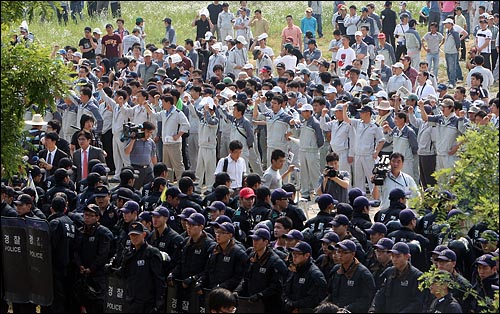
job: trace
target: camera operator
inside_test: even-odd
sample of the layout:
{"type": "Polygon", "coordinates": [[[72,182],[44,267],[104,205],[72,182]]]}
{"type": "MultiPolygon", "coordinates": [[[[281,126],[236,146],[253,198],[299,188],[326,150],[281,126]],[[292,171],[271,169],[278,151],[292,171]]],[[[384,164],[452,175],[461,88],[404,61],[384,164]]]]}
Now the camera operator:
{"type": "Polygon", "coordinates": [[[411,192],[408,198],[414,198],[419,196],[418,188],[413,178],[409,175],[401,171],[403,167],[404,163],[404,156],[400,153],[395,152],[390,155],[390,164],[389,162],[390,169],[384,179],[382,185],[374,185],[373,193],[373,198],[381,200],[380,209],[382,210],[388,208],[390,203],[389,199],[389,195],[392,189],[396,188],[400,188],[406,192],[411,192]]]}
{"type": "Polygon", "coordinates": [[[319,185],[316,191],[317,195],[328,194],[332,195],[334,199],[340,202],[344,203],[348,203],[348,191],[350,184],[350,174],[346,171],[339,171],[339,155],[333,152],[326,155],[326,166],[321,175],[318,181],[319,185]]]}
{"type": "Polygon", "coordinates": [[[139,171],[139,176],[135,181],[134,188],[138,190],[143,186],[153,180],[153,175],[152,164],[157,164],[156,145],[152,138],[155,129],[155,125],[149,121],[145,121],[142,128],[143,132],[131,132],[129,141],[125,148],[125,154],[130,156],[131,164],[134,169],[139,171]]]}

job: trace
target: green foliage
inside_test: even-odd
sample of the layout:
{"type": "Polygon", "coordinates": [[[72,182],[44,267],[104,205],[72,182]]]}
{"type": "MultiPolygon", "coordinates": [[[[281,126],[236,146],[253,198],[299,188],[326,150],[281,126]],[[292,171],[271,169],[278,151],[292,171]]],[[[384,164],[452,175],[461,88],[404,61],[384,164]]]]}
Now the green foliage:
{"type": "Polygon", "coordinates": [[[472,211],[473,222],[484,221],[494,230],[498,227],[499,221],[499,168],[498,164],[499,160],[499,133],[498,129],[487,126],[482,126],[478,129],[470,129],[462,136],[457,140],[463,143],[458,153],[458,158],[453,169],[444,169],[435,173],[436,179],[440,182],[446,182],[445,188],[456,194],[458,203],[461,208],[472,211]]]}
{"type": "Polygon", "coordinates": [[[2,29],[1,62],[1,97],[2,101],[1,112],[1,155],[3,176],[9,177],[22,171],[22,162],[21,158],[25,153],[22,144],[23,139],[24,115],[27,108],[36,108],[36,113],[44,113],[47,108],[54,108],[54,99],[67,91],[68,87],[65,82],[69,81],[69,70],[63,63],[50,59],[50,51],[34,43],[27,47],[23,44],[11,45],[11,37],[13,31],[17,29],[24,14],[28,9],[41,4],[33,4],[29,6],[25,3],[25,10],[21,10],[20,3],[14,2],[2,2],[2,29]]]}

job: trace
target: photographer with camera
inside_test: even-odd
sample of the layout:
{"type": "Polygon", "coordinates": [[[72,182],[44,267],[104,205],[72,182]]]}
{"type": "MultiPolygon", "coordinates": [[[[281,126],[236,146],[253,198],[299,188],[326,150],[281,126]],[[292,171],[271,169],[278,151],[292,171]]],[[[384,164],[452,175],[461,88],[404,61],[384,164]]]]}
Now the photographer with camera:
{"type": "Polygon", "coordinates": [[[348,190],[350,186],[350,176],[349,172],[345,171],[339,171],[339,155],[333,152],[326,155],[326,166],[322,172],[318,181],[319,186],[316,190],[317,195],[328,194],[332,195],[334,199],[344,203],[348,203],[348,190]]]}
{"type": "Polygon", "coordinates": [[[394,152],[389,157],[389,168],[380,163],[376,165],[373,170],[374,175],[371,180],[374,183],[374,187],[372,192],[373,198],[381,200],[380,209],[383,210],[389,207],[390,203],[389,196],[391,191],[395,188],[400,188],[405,192],[410,192],[408,198],[414,198],[419,196],[418,187],[413,178],[402,171],[404,164],[404,156],[400,153],[394,152]]]}
{"type": "Polygon", "coordinates": [[[129,125],[128,127],[129,133],[125,132],[126,126],[124,129],[124,136],[130,137],[129,141],[125,148],[125,154],[130,156],[131,165],[134,169],[139,171],[139,176],[135,181],[134,188],[138,190],[143,186],[153,180],[153,175],[152,164],[157,164],[156,145],[152,138],[153,133],[156,128],[154,124],[146,120],[142,126],[129,125]]]}

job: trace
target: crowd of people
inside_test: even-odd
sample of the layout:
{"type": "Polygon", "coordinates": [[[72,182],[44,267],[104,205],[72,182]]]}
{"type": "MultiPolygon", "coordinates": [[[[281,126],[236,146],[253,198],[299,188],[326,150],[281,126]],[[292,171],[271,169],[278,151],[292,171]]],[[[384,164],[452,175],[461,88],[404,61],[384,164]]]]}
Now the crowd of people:
{"type": "MultiPolygon", "coordinates": [[[[456,196],[444,189],[433,194],[448,223],[442,224],[433,208],[409,208],[408,199],[429,197],[419,191],[436,189],[435,171],[453,167],[462,143],[457,138],[469,129],[499,128],[499,98],[490,96],[492,87],[498,83],[498,9],[488,1],[428,1],[428,9],[419,12],[429,31],[420,37],[416,20],[401,1],[399,15],[388,0],[379,15],[373,3],[360,6],[335,0],[330,59],[316,44],[323,38],[322,1],[310,1],[298,26],[290,14],[281,33],[279,55],[267,43],[271,28],[261,9],[250,10],[244,0],[233,14],[228,4],[214,1],[194,17],[195,38],[178,45],[174,18],[164,18],[165,36],[160,43],[149,43],[143,18],[138,16],[130,33],[121,17],[105,27],[105,33],[87,25],[77,46],[55,46],[51,57],[75,69],[72,90],[57,101],[57,110],[27,117],[26,158],[29,178],[18,176],[2,183],[2,217],[33,217],[49,221],[52,240],[54,299],[50,312],[104,312],[108,275],[117,276],[125,282],[124,298],[128,312],[166,312],[173,297],[185,312],[194,296],[207,297],[208,307],[235,312],[238,299],[261,305],[269,313],[306,311],[327,312],[477,312],[490,308],[479,300],[493,299],[498,286],[498,229],[481,222],[473,226],[467,223],[470,209],[456,207],[456,196]],[[421,274],[438,268],[439,274],[428,289],[418,289],[421,274]],[[447,83],[438,79],[441,48],[445,54],[447,83]],[[314,218],[297,200],[320,207],[314,218]],[[462,73],[460,62],[466,62],[469,74],[462,73]],[[476,42],[467,55],[465,42],[476,42]],[[469,289],[477,292],[476,297],[464,297],[469,289]],[[92,287],[92,295],[82,292],[82,287],[92,287]]],[[[12,303],[14,313],[35,312],[35,303],[12,303]]],[[[26,25],[15,44],[32,42],[26,25]]],[[[2,313],[7,312],[7,303],[2,299],[2,313]]]]}

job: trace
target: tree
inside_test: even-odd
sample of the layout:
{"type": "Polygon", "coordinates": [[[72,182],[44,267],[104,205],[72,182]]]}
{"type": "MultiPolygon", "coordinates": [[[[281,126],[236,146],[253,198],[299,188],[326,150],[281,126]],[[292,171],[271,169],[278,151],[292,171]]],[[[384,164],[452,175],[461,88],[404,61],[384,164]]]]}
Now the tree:
{"type": "Polygon", "coordinates": [[[63,63],[50,58],[50,50],[35,42],[28,45],[18,44],[14,45],[11,40],[16,34],[24,15],[37,9],[46,7],[49,3],[38,1],[24,1],[20,2],[2,2],[1,25],[2,32],[1,57],[1,96],[2,100],[1,111],[1,147],[2,177],[9,177],[24,171],[22,156],[26,153],[22,145],[24,137],[23,132],[24,122],[23,118],[26,110],[30,108],[35,108],[36,113],[44,114],[47,108],[53,109],[55,105],[55,99],[68,91],[70,79],[69,75],[70,71],[63,63]]]}

